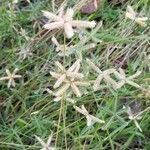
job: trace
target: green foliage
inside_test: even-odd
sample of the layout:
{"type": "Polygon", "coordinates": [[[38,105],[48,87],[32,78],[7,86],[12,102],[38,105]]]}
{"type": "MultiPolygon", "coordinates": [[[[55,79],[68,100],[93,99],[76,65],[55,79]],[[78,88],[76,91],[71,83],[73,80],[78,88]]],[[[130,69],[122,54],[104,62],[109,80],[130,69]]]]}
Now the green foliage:
{"type": "MultiPolygon", "coordinates": [[[[148,111],[144,113],[139,123],[143,131],[142,133],[138,130],[133,122],[129,120],[127,115],[123,109],[123,105],[130,104],[135,101],[141,104],[141,108],[145,109],[150,106],[149,101],[145,94],[139,90],[128,85],[115,92],[111,87],[93,93],[92,87],[88,87],[88,93],[80,98],[73,97],[79,105],[84,104],[91,114],[95,115],[100,118],[105,119],[106,125],[96,124],[92,127],[86,127],[86,121],[83,116],[75,112],[71,104],[66,103],[64,99],[62,102],[54,102],[53,97],[44,91],[47,87],[51,88],[54,82],[49,72],[54,66],[54,61],[58,60],[63,61],[56,54],[55,50],[51,43],[52,32],[46,35],[46,31],[42,31],[42,15],[41,10],[52,10],[51,1],[44,1],[36,0],[26,6],[22,6],[14,12],[8,5],[9,1],[2,2],[0,5],[0,47],[1,51],[0,56],[0,77],[5,75],[5,69],[8,68],[10,69],[19,68],[19,72],[23,77],[23,81],[18,82],[16,88],[12,89],[7,89],[7,82],[0,82],[0,149],[5,150],[35,150],[40,148],[34,136],[37,135],[46,140],[52,131],[54,135],[52,145],[56,145],[62,150],[66,149],[79,150],[83,149],[98,150],[116,149],[127,150],[131,150],[135,148],[149,149],[150,145],[150,138],[149,129],[150,115],[148,111]],[[23,46],[29,46],[33,53],[33,57],[21,62],[16,54],[23,46]],[[19,32],[21,28],[24,29],[29,37],[34,37],[34,40],[27,41],[19,32]],[[35,29],[32,28],[35,24],[35,29]]],[[[142,28],[125,19],[124,15],[126,4],[136,5],[140,8],[144,8],[144,10],[149,16],[149,4],[148,0],[139,0],[138,5],[136,0],[125,3],[121,6],[114,6],[107,3],[96,12],[88,16],[77,13],[75,17],[99,21],[103,19],[103,26],[97,30],[87,31],[88,40],[93,42],[102,40],[103,42],[97,44],[96,48],[90,51],[83,51],[83,64],[82,69],[84,73],[87,73],[87,66],[84,58],[89,57],[102,68],[117,67],[116,60],[120,61],[124,60],[124,64],[128,74],[132,74],[135,70],[140,69],[144,71],[136,82],[147,87],[149,84],[149,74],[147,70],[149,69],[148,59],[145,55],[149,49],[149,27],[142,28]]],[[[75,36],[71,42],[77,45],[80,41],[79,49],[80,50],[84,42],[75,36]]],[[[66,66],[70,66],[76,57],[71,56],[65,59],[66,66]]],[[[63,43],[65,41],[61,35],[56,37],[63,43]]],[[[93,80],[93,74],[88,77],[93,80]]],[[[72,5],[77,1],[70,1],[72,5]]]]}

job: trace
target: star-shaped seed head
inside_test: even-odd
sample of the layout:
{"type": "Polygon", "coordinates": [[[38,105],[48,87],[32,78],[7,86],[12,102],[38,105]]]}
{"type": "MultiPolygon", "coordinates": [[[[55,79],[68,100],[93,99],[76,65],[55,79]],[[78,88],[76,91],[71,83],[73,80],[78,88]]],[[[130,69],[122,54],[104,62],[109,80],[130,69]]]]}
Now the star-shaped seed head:
{"type": "Polygon", "coordinates": [[[81,107],[82,108],[80,108],[76,106],[74,106],[74,109],[85,116],[87,120],[87,126],[91,126],[97,122],[100,123],[105,123],[105,121],[101,120],[98,118],[94,116],[89,114],[89,113],[84,106],[83,104],[81,107]]]}
{"type": "Polygon", "coordinates": [[[74,94],[79,97],[82,95],[78,87],[79,86],[87,86],[90,84],[87,82],[82,80],[84,76],[82,73],[79,73],[80,65],[80,60],[78,59],[77,61],[73,63],[71,67],[66,70],[66,68],[60,63],[58,61],[55,63],[58,68],[58,72],[53,72],[51,71],[50,73],[52,76],[53,77],[57,79],[57,80],[54,85],[53,88],[56,89],[58,88],[59,89],[55,92],[53,92],[56,97],[60,97],[64,95],[63,94],[67,92],[67,89],[68,91],[70,87],[71,88],[74,94]]]}
{"type": "Polygon", "coordinates": [[[133,79],[139,76],[142,72],[140,71],[138,71],[134,74],[128,77],[126,77],[126,75],[123,69],[119,68],[119,69],[118,73],[117,71],[114,71],[114,75],[117,76],[115,77],[119,79],[118,85],[118,89],[122,87],[123,85],[128,84],[132,86],[137,88],[142,89],[142,87],[137,84],[138,83],[133,82],[133,79]]]}
{"type": "Polygon", "coordinates": [[[128,107],[125,106],[122,108],[127,109],[128,118],[133,121],[137,128],[138,128],[141,133],[142,131],[142,130],[137,120],[141,119],[141,116],[133,114],[131,109],[128,105],[128,107]]]}
{"type": "Polygon", "coordinates": [[[125,16],[133,21],[134,21],[138,24],[145,27],[146,25],[145,21],[149,20],[148,19],[147,17],[138,17],[138,14],[134,11],[132,7],[128,5],[127,8],[127,10],[125,16]]]}
{"type": "Polygon", "coordinates": [[[95,81],[94,82],[93,88],[95,92],[96,91],[98,90],[102,80],[104,80],[105,83],[112,86],[115,90],[116,89],[118,88],[118,85],[116,81],[109,76],[116,71],[114,70],[116,69],[110,68],[112,69],[108,69],[104,71],[100,71],[102,70],[94,64],[91,60],[87,59],[87,62],[88,64],[98,75],[95,81]]]}
{"type": "Polygon", "coordinates": [[[51,134],[48,139],[46,143],[39,137],[35,135],[36,138],[42,146],[42,149],[40,150],[55,150],[55,148],[51,147],[52,135],[53,134],[51,134]]]}
{"type": "Polygon", "coordinates": [[[33,53],[31,51],[29,47],[22,47],[18,53],[16,54],[19,56],[18,60],[22,61],[26,59],[27,58],[28,59],[32,57],[33,55],[33,53]]]}
{"type": "Polygon", "coordinates": [[[15,74],[18,72],[18,68],[16,68],[13,72],[12,74],[7,68],[6,71],[7,76],[3,77],[0,78],[0,81],[4,80],[8,80],[8,84],[7,87],[10,88],[11,86],[15,87],[15,79],[18,79],[22,77],[21,75],[15,74]]]}
{"type": "Polygon", "coordinates": [[[62,10],[61,8],[61,11],[57,14],[59,15],[56,15],[50,12],[46,11],[42,11],[44,16],[49,19],[49,22],[44,25],[44,28],[49,30],[58,29],[64,29],[65,35],[66,33],[67,38],[71,38],[74,34],[74,32],[73,28],[94,28],[96,24],[94,21],[87,21],[73,20],[74,10],[71,8],[67,8],[66,13],[63,8],[62,10]]]}
{"type": "Polygon", "coordinates": [[[141,133],[142,131],[142,130],[137,120],[143,119],[142,118],[142,114],[145,113],[145,112],[150,110],[150,107],[148,107],[144,110],[137,113],[136,114],[134,113],[133,112],[129,106],[123,106],[124,110],[125,108],[128,115],[128,118],[133,121],[136,126],[139,130],[141,133]]]}

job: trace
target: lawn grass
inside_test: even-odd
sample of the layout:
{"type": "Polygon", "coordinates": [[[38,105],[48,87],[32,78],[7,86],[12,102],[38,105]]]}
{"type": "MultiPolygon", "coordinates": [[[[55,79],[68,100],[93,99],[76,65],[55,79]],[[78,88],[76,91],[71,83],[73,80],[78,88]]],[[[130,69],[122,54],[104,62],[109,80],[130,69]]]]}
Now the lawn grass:
{"type": "MultiPolygon", "coordinates": [[[[54,62],[57,61],[64,62],[64,66],[70,66],[77,58],[82,57],[81,71],[89,77],[85,79],[90,80],[95,78],[92,73],[89,73],[85,59],[89,58],[103,70],[113,67],[117,68],[120,64],[118,62],[123,62],[122,66],[128,75],[132,75],[138,70],[142,70],[142,74],[134,81],[148,89],[150,82],[150,32],[149,21],[147,21],[147,27],[142,27],[125,18],[125,13],[127,5],[131,5],[145,16],[150,17],[149,0],[132,0],[126,1],[117,4],[115,0],[110,2],[103,0],[100,7],[96,12],[89,15],[83,15],[78,10],[81,2],[86,0],[81,1],[69,0],[68,5],[74,7],[77,11],[74,18],[86,20],[96,20],[99,24],[95,29],[84,32],[87,36],[85,39],[80,41],[76,34],[71,40],[67,40],[61,32],[57,31],[50,32],[43,29],[45,19],[42,15],[41,10],[45,10],[52,11],[53,8],[51,0],[34,0],[29,4],[23,0],[17,4],[16,11],[12,6],[9,1],[2,0],[0,3],[0,47],[1,51],[0,56],[0,77],[5,76],[5,68],[10,69],[12,72],[15,68],[19,68],[19,74],[23,76],[22,80],[18,80],[15,88],[8,89],[6,81],[0,81],[0,150],[39,150],[41,147],[34,135],[37,135],[46,141],[49,135],[53,133],[52,145],[64,150],[110,150],[130,150],[139,149],[148,150],[150,146],[150,115],[149,111],[144,112],[141,120],[138,121],[142,129],[142,133],[138,130],[133,121],[129,120],[127,114],[123,108],[124,105],[130,105],[135,112],[139,112],[149,107],[150,104],[148,92],[144,92],[129,85],[125,85],[120,89],[116,91],[110,87],[94,92],[90,85],[83,96],[78,98],[75,95],[71,98],[77,101],[76,105],[80,106],[84,104],[91,114],[95,115],[99,118],[105,120],[105,124],[95,124],[91,127],[87,127],[85,117],[76,112],[70,103],[67,103],[65,99],[58,102],[53,102],[53,97],[44,90],[52,87],[55,81],[48,72],[55,69],[54,62]],[[75,55],[71,55],[65,59],[58,56],[51,41],[53,34],[61,44],[70,42],[73,45],[77,45],[77,49],[75,55]],[[33,53],[32,57],[24,60],[16,54],[21,50],[28,49],[33,53]],[[96,48],[86,51],[82,48],[86,43],[97,43],[96,48]],[[26,35],[21,33],[21,29],[25,30],[26,35]],[[101,27],[100,21],[104,21],[101,27]]],[[[57,4],[61,3],[57,0],[57,4]]]]}

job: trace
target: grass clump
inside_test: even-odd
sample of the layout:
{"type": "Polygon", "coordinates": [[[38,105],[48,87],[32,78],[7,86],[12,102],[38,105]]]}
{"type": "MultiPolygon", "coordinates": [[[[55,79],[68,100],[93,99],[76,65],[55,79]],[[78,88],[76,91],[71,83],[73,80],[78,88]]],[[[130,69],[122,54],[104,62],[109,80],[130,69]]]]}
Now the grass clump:
{"type": "Polygon", "coordinates": [[[48,147],[52,149],[70,149],[74,150],[87,149],[99,150],[116,149],[148,149],[150,145],[149,124],[150,120],[149,107],[150,109],[149,98],[150,93],[149,80],[149,31],[149,21],[145,17],[150,17],[149,4],[148,0],[140,0],[137,4],[137,0],[119,2],[114,0],[113,2],[105,1],[101,1],[100,6],[96,11],[91,14],[86,15],[81,13],[80,9],[86,2],[86,0],[79,1],[61,1],[20,0],[16,3],[5,1],[0,2],[0,40],[1,46],[0,61],[0,149],[5,150],[9,150],[13,149],[18,150],[34,150],[48,147]],[[50,31],[50,23],[47,17],[43,16],[42,11],[46,10],[55,14],[60,13],[63,5],[64,7],[66,2],[68,7],[72,7],[75,12],[75,16],[70,16],[69,20],[64,21],[70,24],[65,25],[61,23],[61,28],[50,31]],[[5,69],[9,75],[17,68],[19,80],[13,80],[16,75],[7,77],[9,84],[8,89],[6,81],[2,81],[6,78],[5,69]],[[77,23],[82,27],[91,27],[91,22],[93,29],[89,30],[81,29],[75,30],[72,26],[77,28],[77,23]],[[125,18],[127,6],[132,14],[128,14],[125,18]],[[138,21],[144,16],[142,24],[138,21]],[[72,18],[76,19],[79,22],[73,22],[72,18]],[[42,27],[47,24],[48,30],[42,27]],[[67,29],[64,29],[66,34],[63,33],[62,26],[67,29]],[[60,89],[66,84],[67,88],[60,89]],[[130,6],[134,7],[134,14],[132,9],[130,6]],[[9,85],[15,85],[14,89],[9,85]]]}

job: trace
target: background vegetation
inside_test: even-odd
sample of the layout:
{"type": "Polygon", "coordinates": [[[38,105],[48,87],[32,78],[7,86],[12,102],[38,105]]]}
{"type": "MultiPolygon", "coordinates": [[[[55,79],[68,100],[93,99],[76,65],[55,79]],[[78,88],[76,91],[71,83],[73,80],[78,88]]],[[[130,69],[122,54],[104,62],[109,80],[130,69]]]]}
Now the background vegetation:
{"type": "MultiPolygon", "coordinates": [[[[62,103],[53,101],[53,97],[48,94],[44,89],[53,87],[54,81],[49,72],[54,66],[54,61],[58,60],[61,61],[63,60],[55,54],[57,54],[51,42],[51,37],[55,34],[60,43],[64,42],[63,36],[56,31],[50,32],[42,28],[47,19],[42,16],[41,10],[45,10],[52,11],[53,9],[51,0],[31,0],[31,4],[24,0],[19,1],[16,5],[12,5],[12,2],[7,0],[1,0],[0,5],[0,76],[4,76],[6,67],[12,71],[16,68],[19,68],[19,72],[24,78],[18,82],[16,87],[12,89],[7,89],[7,82],[0,82],[0,149],[5,150],[33,150],[40,149],[40,145],[33,135],[37,135],[47,141],[48,136],[53,132],[53,139],[52,144],[61,149],[67,149],[78,150],[82,149],[89,150],[105,150],[109,149],[116,150],[124,150],[141,149],[148,150],[150,146],[150,114],[148,111],[144,113],[139,123],[143,131],[142,133],[137,129],[134,123],[128,119],[128,116],[123,109],[123,105],[129,105],[135,113],[139,112],[150,106],[148,93],[144,93],[140,90],[127,85],[117,91],[115,91],[111,88],[93,92],[90,86],[87,94],[79,98],[73,97],[79,105],[84,104],[91,114],[95,114],[106,121],[106,125],[96,124],[92,127],[87,127],[85,118],[81,115],[75,112],[72,106],[64,101],[62,103]],[[21,50],[30,51],[33,53],[32,58],[26,59],[19,58],[18,53],[21,50]]],[[[89,15],[85,15],[78,11],[81,1],[69,0],[68,5],[76,8],[77,10],[75,17],[79,19],[103,21],[103,26],[86,32],[90,42],[98,42],[96,48],[88,51],[82,51],[83,58],[90,58],[104,70],[111,67],[121,67],[125,69],[127,74],[131,75],[141,68],[142,74],[136,80],[137,83],[146,87],[150,84],[150,76],[149,72],[150,68],[150,33],[149,20],[147,27],[141,27],[129,20],[125,19],[126,6],[131,5],[139,12],[145,16],[150,17],[150,2],[147,0],[110,0],[101,0],[99,9],[95,12],[89,15]],[[99,42],[101,40],[104,42],[99,42]]],[[[75,61],[75,57],[70,56],[65,63],[68,65],[75,61]]],[[[79,40],[75,35],[70,44],[78,44],[79,40]]],[[[86,73],[87,67],[83,60],[82,71],[86,73]]],[[[55,8],[57,9],[61,1],[57,0],[55,8]]],[[[91,75],[91,79],[94,77],[91,75]]]]}

